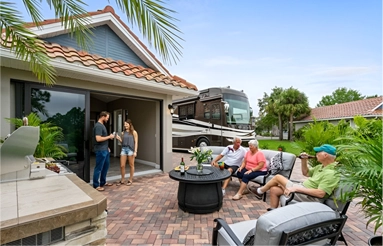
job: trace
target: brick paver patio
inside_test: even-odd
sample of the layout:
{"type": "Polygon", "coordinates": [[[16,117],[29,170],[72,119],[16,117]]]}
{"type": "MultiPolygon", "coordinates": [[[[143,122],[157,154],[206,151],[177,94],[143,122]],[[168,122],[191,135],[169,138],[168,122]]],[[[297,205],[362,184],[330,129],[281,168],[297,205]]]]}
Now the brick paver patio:
{"type": "MultiPolygon", "coordinates": [[[[214,226],[213,219],[219,217],[223,218],[229,223],[233,223],[251,219],[256,219],[267,211],[268,204],[255,198],[252,194],[245,195],[241,200],[234,202],[231,198],[239,188],[239,182],[233,179],[226,191],[221,210],[210,214],[201,215],[185,213],[178,209],[177,198],[178,182],[169,178],[168,173],[144,176],[135,178],[133,185],[129,186],[124,185],[107,187],[103,194],[108,197],[107,237],[106,242],[108,246],[114,245],[211,245],[212,230],[214,226]]],[[[373,235],[373,229],[371,225],[366,229],[364,216],[353,201],[347,213],[349,217],[343,230],[344,235],[349,245],[366,245],[369,237],[373,235]]],[[[173,165],[177,166],[180,160],[184,155],[186,165],[195,164],[190,162],[187,153],[173,153],[173,165]]],[[[298,159],[293,172],[292,179],[303,180],[300,170],[300,163],[298,159]]],[[[343,242],[338,242],[338,245],[343,245],[343,242]]]]}

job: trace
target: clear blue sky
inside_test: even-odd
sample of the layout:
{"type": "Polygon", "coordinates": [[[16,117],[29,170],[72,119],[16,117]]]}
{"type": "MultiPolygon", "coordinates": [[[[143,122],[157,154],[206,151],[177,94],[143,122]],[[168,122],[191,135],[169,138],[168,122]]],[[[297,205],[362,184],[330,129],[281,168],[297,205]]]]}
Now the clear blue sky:
{"type": "MultiPolygon", "coordinates": [[[[220,0],[165,0],[166,6],[176,11],[177,25],[183,33],[183,55],[177,65],[167,66],[170,72],[192,82],[200,89],[217,86],[230,86],[235,89],[244,90],[249,97],[250,103],[257,113],[257,100],[263,97],[264,92],[270,94],[272,88],[276,86],[285,88],[294,87],[305,93],[308,98],[311,107],[315,107],[322,97],[330,94],[339,87],[345,87],[359,91],[363,95],[382,95],[382,0],[242,0],[238,1],[220,0]]],[[[109,2],[105,0],[86,0],[88,11],[103,9],[109,2]]],[[[113,6],[117,14],[130,26],[123,14],[116,6],[114,1],[110,0],[109,4],[113,6]]],[[[54,18],[53,14],[46,10],[44,18],[54,18]]],[[[137,36],[141,36],[137,27],[131,27],[137,36]]],[[[17,4],[22,7],[21,0],[16,0],[17,4]]],[[[25,14],[25,20],[30,21],[29,17],[25,14]]],[[[154,54],[154,49],[150,48],[154,54]]]]}

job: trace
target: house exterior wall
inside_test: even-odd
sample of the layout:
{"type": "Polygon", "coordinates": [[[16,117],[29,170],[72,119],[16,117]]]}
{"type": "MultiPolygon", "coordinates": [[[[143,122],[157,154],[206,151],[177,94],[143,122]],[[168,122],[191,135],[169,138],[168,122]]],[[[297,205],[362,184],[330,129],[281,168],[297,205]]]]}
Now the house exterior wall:
{"type": "MultiPolygon", "coordinates": [[[[144,102],[139,104],[135,107],[129,110],[129,114],[134,122],[139,134],[139,141],[140,152],[154,152],[153,156],[149,154],[149,160],[154,162],[160,165],[160,159],[159,151],[154,151],[162,145],[163,161],[163,171],[168,172],[173,168],[172,161],[172,117],[166,106],[172,103],[172,95],[162,94],[118,86],[110,84],[95,83],[91,81],[81,80],[63,77],[57,77],[57,85],[68,87],[86,89],[94,91],[113,93],[120,95],[128,95],[156,100],[158,102],[148,102],[155,110],[151,109],[147,112],[145,105],[148,103],[144,102]],[[161,144],[160,136],[160,110],[157,110],[160,101],[163,101],[162,105],[163,133],[163,140],[161,144]],[[152,120],[155,117],[156,126],[148,125],[146,122],[149,116],[152,120]],[[150,141],[143,137],[147,131],[152,137],[150,141]]],[[[0,120],[1,138],[5,137],[12,132],[12,126],[3,118],[10,118],[15,117],[14,95],[12,92],[11,79],[19,80],[38,83],[37,79],[31,72],[27,71],[1,67],[1,105],[0,120]]]]}
{"type": "MultiPolygon", "coordinates": [[[[103,25],[92,29],[93,34],[92,38],[93,40],[93,44],[90,44],[89,50],[87,52],[91,54],[96,54],[102,57],[111,58],[117,61],[121,60],[127,63],[131,63],[137,65],[148,67],[111,29],[108,25],[103,25]]],[[[83,50],[78,45],[75,38],[71,38],[70,34],[62,34],[54,37],[46,38],[44,40],[52,43],[56,43],[67,47],[71,47],[77,50],[83,50]]]]}
{"type": "MultiPolygon", "coordinates": [[[[299,130],[301,128],[310,123],[311,123],[315,122],[313,121],[309,122],[306,122],[294,123],[295,129],[295,131],[299,130]]],[[[353,119],[347,118],[345,119],[344,120],[348,121],[351,127],[355,127],[355,124],[353,119]]],[[[328,122],[333,124],[336,125],[338,124],[340,120],[326,120],[324,121],[329,121],[328,122]]],[[[317,120],[317,122],[323,121],[324,120],[317,120]]]]}

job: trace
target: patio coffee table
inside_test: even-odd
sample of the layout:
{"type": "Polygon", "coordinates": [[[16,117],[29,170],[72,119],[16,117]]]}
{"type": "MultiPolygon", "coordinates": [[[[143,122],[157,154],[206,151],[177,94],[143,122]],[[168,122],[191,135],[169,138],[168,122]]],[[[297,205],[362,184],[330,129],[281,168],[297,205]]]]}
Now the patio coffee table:
{"type": "Polygon", "coordinates": [[[195,166],[191,166],[182,176],[179,172],[173,170],[169,172],[169,177],[179,182],[178,193],[178,202],[179,208],[186,212],[201,214],[210,213],[217,211],[222,207],[222,203],[223,197],[222,193],[221,182],[231,176],[229,171],[225,169],[221,171],[219,168],[209,167],[204,167],[202,174],[197,174],[195,166]]]}

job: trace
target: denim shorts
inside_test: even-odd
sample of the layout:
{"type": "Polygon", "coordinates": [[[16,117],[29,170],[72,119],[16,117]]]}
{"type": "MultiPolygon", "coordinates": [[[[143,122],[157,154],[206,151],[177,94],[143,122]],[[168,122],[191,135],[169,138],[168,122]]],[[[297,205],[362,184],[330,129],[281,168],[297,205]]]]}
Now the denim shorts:
{"type": "Polygon", "coordinates": [[[120,155],[125,156],[133,156],[134,152],[131,148],[127,147],[122,147],[122,149],[120,155]]]}

